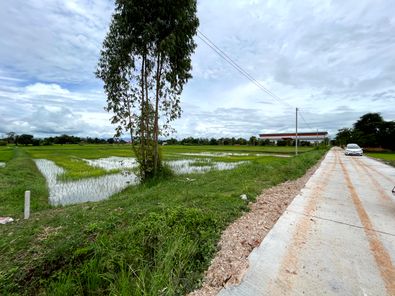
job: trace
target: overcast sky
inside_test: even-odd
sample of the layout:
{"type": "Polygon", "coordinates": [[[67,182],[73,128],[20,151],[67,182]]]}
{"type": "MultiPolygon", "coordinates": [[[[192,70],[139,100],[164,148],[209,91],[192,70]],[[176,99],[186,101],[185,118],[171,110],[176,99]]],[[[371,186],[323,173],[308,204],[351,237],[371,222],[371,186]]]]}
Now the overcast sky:
{"type": "MultiPolygon", "coordinates": [[[[350,127],[359,117],[368,112],[380,112],[385,120],[395,120],[395,18],[392,0],[303,1],[215,0],[199,0],[198,5],[199,29],[258,81],[281,99],[279,103],[234,69],[197,37],[198,46],[193,57],[193,78],[188,83],[182,96],[183,117],[174,123],[175,137],[249,137],[264,132],[293,132],[295,123],[295,107],[300,108],[302,116],[299,120],[301,131],[326,130],[333,136],[339,128],[350,127]]],[[[80,136],[111,137],[115,129],[109,122],[110,115],[103,109],[106,104],[101,82],[94,75],[102,42],[107,31],[113,9],[112,0],[0,0],[0,136],[10,131],[33,134],[38,137],[66,133],[80,136]]]]}

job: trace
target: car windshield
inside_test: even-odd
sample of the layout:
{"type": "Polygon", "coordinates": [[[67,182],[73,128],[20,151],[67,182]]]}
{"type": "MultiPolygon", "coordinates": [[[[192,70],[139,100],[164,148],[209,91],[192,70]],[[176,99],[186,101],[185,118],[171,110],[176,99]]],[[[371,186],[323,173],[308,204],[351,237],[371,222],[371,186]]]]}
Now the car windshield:
{"type": "Polygon", "coordinates": [[[352,149],[359,149],[360,147],[358,145],[354,144],[349,144],[348,143],[347,148],[352,149]]]}

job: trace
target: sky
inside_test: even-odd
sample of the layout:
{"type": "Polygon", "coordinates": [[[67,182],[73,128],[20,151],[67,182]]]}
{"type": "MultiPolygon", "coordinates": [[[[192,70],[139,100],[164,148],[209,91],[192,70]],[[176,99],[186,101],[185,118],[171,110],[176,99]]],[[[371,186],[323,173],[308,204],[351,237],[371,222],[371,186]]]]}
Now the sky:
{"type": "MultiPolygon", "coordinates": [[[[196,36],[197,47],[192,57],[193,77],[184,88],[182,96],[182,117],[173,123],[174,137],[252,137],[260,133],[291,132],[295,131],[295,108],[299,108],[299,131],[328,131],[333,138],[339,128],[350,127],[361,116],[369,112],[379,112],[386,121],[395,120],[395,19],[392,0],[303,1],[215,0],[198,0],[199,30],[262,85],[276,95],[276,99],[266,93],[237,71],[196,36]]],[[[102,83],[94,74],[104,38],[107,32],[114,6],[111,0],[1,0],[0,8],[0,136],[10,132],[34,134],[36,138],[64,134],[107,138],[113,136],[115,127],[110,124],[111,115],[105,111],[106,101],[102,83]]]]}

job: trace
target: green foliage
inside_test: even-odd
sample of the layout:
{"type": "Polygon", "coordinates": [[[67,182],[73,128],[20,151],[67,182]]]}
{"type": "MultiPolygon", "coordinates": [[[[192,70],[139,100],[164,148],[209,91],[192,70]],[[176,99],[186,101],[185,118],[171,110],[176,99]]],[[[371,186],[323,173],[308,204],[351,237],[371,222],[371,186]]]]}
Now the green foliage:
{"type": "Polygon", "coordinates": [[[33,135],[26,134],[22,134],[22,135],[17,136],[16,141],[19,144],[24,145],[28,145],[33,143],[33,137],[34,139],[33,135]]]}
{"type": "Polygon", "coordinates": [[[196,15],[196,0],[171,1],[165,0],[134,0],[128,1],[116,0],[114,12],[108,33],[103,43],[103,47],[95,76],[103,80],[105,92],[107,96],[107,105],[106,110],[113,113],[111,122],[116,125],[116,136],[120,136],[123,132],[127,132],[133,140],[137,140],[136,154],[140,167],[140,176],[142,180],[147,180],[157,175],[161,168],[158,146],[159,135],[166,134],[170,127],[170,122],[181,116],[180,97],[184,85],[191,76],[191,56],[196,46],[192,37],[196,34],[198,23],[196,15]],[[160,117],[164,125],[160,128],[159,123],[160,117]]]}
{"type": "Polygon", "coordinates": [[[358,121],[354,123],[353,128],[344,128],[339,130],[336,136],[335,142],[337,145],[344,146],[349,143],[356,143],[363,147],[380,147],[395,150],[395,121],[390,121],[386,122],[379,113],[368,113],[360,117],[358,121]]]}

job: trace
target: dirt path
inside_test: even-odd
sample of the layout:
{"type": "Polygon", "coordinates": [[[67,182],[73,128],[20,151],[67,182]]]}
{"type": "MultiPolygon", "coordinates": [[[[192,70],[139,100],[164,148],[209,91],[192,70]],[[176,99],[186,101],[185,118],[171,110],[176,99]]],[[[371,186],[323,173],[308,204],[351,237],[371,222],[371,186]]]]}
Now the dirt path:
{"type": "Polygon", "coordinates": [[[202,288],[189,294],[189,296],[208,296],[215,295],[225,286],[229,286],[239,283],[249,266],[248,257],[253,249],[260,245],[260,244],[270,230],[294,198],[300,191],[319,166],[319,163],[313,167],[302,177],[296,180],[286,182],[266,190],[257,198],[256,202],[250,205],[250,211],[230,225],[223,233],[219,242],[220,250],[217,254],[205,275],[204,283],[202,288]]]}

